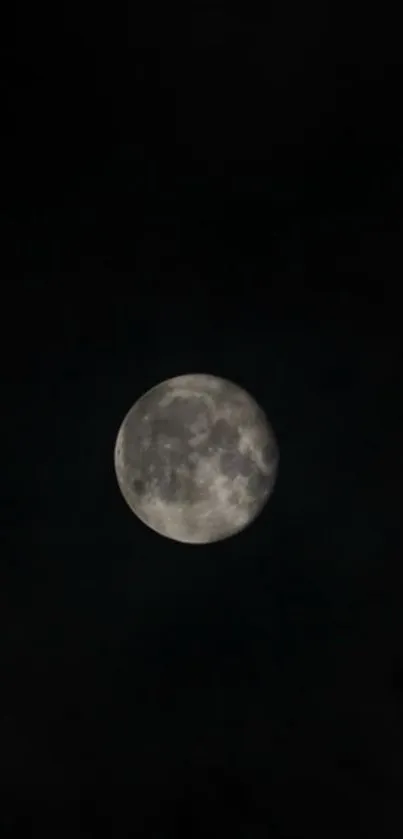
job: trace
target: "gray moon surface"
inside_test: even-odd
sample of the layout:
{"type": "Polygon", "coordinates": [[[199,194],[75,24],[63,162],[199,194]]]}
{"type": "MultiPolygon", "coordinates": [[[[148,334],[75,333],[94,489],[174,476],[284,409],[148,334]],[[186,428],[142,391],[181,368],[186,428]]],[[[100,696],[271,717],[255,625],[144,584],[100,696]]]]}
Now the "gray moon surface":
{"type": "Polygon", "coordinates": [[[279,450],[273,430],[264,412],[250,394],[230,381],[207,374],[188,374],[169,379],[158,384],[142,395],[125,416],[118,432],[114,452],[115,471],[121,492],[130,509],[145,524],[160,535],[183,543],[204,544],[221,540],[240,532],[254,520],[262,510],[274,487],[279,463],[279,450]]]}

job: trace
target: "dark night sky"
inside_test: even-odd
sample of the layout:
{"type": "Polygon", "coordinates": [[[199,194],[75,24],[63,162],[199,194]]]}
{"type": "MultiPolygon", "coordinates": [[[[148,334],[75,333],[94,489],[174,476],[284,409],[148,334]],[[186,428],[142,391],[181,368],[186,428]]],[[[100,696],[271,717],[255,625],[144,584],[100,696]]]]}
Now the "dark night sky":
{"type": "Polygon", "coordinates": [[[5,370],[1,579],[0,823],[6,836],[96,837],[105,829],[112,837],[282,837],[399,836],[403,829],[403,635],[400,509],[402,465],[401,319],[403,147],[399,108],[402,78],[399,26],[384,14],[355,15],[350,4],[283,4],[266,19],[250,3],[242,14],[221,4],[191,3],[184,8],[151,4],[140,15],[133,6],[107,12],[70,1],[50,15],[35,8],[19,16],[1,53],[3,167],[2,203],[5,370]],[[223,375],[252,391],[266,411],[279,439],[281,462],[275,492],[261,517],[239,537],[211,546],[184,546],[160,538],[135,519],[120,496],[113,470],[113,445],[123,415],[143,391],[164,378],[193,370],[223,375]]]}

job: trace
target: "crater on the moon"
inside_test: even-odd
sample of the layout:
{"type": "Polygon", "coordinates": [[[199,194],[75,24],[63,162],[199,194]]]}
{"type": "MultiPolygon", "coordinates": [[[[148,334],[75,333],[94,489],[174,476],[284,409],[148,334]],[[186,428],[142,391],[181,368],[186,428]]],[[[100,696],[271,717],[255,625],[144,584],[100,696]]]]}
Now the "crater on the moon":
{"type": "Polygon", "coordinates": [[[193,375],[182,377],[158,385],[141,397],[124,419],[119,435],[120,455],[115,457],[116,472],[122,493],[132,510],[147,524],[162,534],[180,541],[207,542],[230,535],[243,527],[253,519],[263,506],[273,487],[277,469],[278,453],[274,435],[262,411],[250,396],[232,383],[210,377],[193,375]]]}

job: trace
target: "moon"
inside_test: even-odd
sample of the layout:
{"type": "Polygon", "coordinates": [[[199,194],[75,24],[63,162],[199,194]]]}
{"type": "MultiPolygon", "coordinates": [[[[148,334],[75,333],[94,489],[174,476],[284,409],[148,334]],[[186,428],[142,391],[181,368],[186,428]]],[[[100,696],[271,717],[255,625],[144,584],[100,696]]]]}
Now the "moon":
{"type": "Polygon", "coordinates": [[[188,374],[169,379],[154,386],[139,398],[125,416],[118,431],[114,452],[114,463],[117,480],[123,497],[134,514],[147,526],[162,536],[182,543],[205,544],[222,540],[240,532],[259,515],[273,490],[278,470],[279,450],[273,430],[264,412],[250,394],[230,381],[208,374],[188,374]]]}

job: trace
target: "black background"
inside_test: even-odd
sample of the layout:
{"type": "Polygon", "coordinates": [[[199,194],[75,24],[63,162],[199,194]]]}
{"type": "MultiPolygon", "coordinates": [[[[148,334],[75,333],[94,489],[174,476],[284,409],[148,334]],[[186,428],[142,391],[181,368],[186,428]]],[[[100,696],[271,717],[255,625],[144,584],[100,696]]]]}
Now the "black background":
{"type": "Polygon", "coordinates": [[[284,3],[266,15],[250,3],[244,10],[194,1],[185,6],[89,8],[77,2],[19,11],[3,35],[1,78],[3,110],[3,405],[4,545],[1,556],[1,823],[6,836],[198,836],[282,837],[397,836],[402,831],[403,683],[400,503],[402,459],[401,334],[400,284],[402,273],[402,166],[400,29],[386,8],[354,12],[350,4],[284,3]],[[133,517],[119,493],[113,470],[113,445],[123,415],[143,391],[164,378],[193,370],[227,376],[254,393],[273,423],[280,446],[280,471],[274,494],[262,516],[239,537],[212,546],[190,547],[162,540],[133,517]]]}

